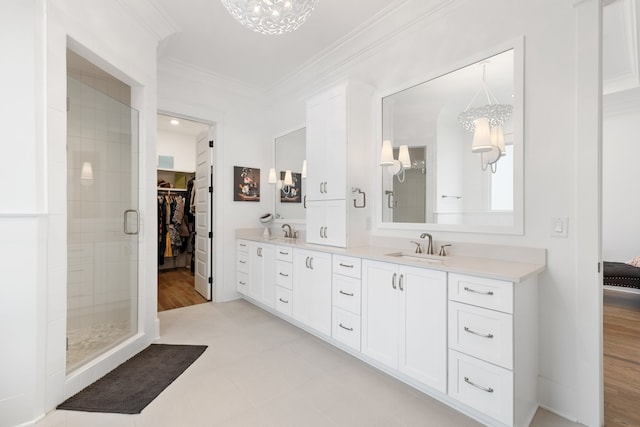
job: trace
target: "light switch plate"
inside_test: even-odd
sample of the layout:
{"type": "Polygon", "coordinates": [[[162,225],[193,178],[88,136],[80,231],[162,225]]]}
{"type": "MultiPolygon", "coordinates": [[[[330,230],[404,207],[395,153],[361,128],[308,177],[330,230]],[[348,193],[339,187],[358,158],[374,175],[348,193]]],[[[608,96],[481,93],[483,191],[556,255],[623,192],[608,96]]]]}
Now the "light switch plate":
{"type": "Polygon", "coordinates": [[[551,237],[566,238],[568,237],[568,217],[552,217],[550,223],[550,233],[551,237]]]}

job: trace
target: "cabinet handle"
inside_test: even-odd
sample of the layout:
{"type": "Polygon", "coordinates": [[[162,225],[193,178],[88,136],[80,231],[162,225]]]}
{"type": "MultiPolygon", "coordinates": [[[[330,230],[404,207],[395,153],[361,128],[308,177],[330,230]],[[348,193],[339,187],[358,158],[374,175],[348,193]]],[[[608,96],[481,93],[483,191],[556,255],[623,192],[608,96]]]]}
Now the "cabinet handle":
{"type": "Polygon", "coordinates": [[[246,285],[246,283],[241,281],[238,283],[241,285],[246,285]]]}
{"type": "Polygon", "coordinates": [[[281,298],[279,298],[279,301],[283,303],[287,304],[290,302],[285,300],[284,300],[281,298]]]}
{"type": "Polygon", "coordinates": [[[353,328],[346,327],[341,323],[339,323],[339,326],[344,329],[349,331],[353,331],[353,328]]]}
{"type": "Polygon", "coordinates": [[[352,268],[354,267],[353,265],[349,265],[341,263],[338,264],[342,267],[348,268],[352,268]]]}
{"type": "Polygon", "coordinates": [[[244,261],[240,260],[239,262],[243,264],[246,264],[246,261],[244,261]]]}
{"type": "Polygon", "coordinates": [[[310,256],[309,265],[310,269],[313,269],[313,259],[315,258],[311,257],[310,256]]]}
{"type": "Polygon", "coordinates": [[[355,295],[352,293],[348,293],[341,290],[339,292],[340,294],[352,297],[355,295]]]}
{"type": "Polygon", "coordinates": [[[395,272],[392,277],[392,285],[393,289],[397,289],[396,282],[397,275],[395,272]]]}
{"type": "Polygon", "coordinates": [[[468,292],[474,293],[491,296],[494,294],[493,291],[479,291],[468,287],[464,287],[464,290],[468,292]]]}
{"type": "Polygon", "coordinates": [[[323,185],[322,181],[319,185],[320,189],[320,193],[323,193],[323,185]]]}
{"type": "Polygon", "coordinates": [[[403,284],[404,276],[405,275],[401,274],[399,280],[399,289],[402,291],[404,291],[403,284]]]}
{"type": "Polygon", "coordinates": [[[324,185],[324,193],[326,194],[328,193],[327,188],[327,183],[325,180],[324,185]]]}
{"type": "Polygon", "coordinates": [[[464,377],[464,381],[468,384],[483,391],[490,393],[493,393],[494,391],[492,388],[488,387],[484,387],[474,383],[471,381],[470,381],[468,377],[464,377]]]}
{"type": "Polygon", "coordinates": [[[238,244],[242,247],[246,247],[248,245],[244,244],[240,243],[242,244],[238,244]]]}
{"type": "Polygon", "coordinates": [[[305,261],[306,268],[309,268],[309,259],[310,259],[307,255],[306,259],[306,263],[305,261]]]}
{"type": "Polygon", "coordinates": [[[286,274],[285,274],[281,272],[279,272],[279,276],[280,275],[284,277],[288,277],[290,275],[286,274]]]}
{"type": "Polygon", "coordinates": [[[262,257],[262,248],[260,247],[261,248],[257,248],[257,256],[262,257]]]}
{"type": "Polygon", "coordinates": [[[320,233],[319,231],[320,237],[321,238],[323,238],[323,228],[325,227],[320,227],[320,233]]]}
{"type": "Polygon", "coordinates": [[[323,238],[327,238],[327,227],[325,226],[326,227],[322,227],[322,231],[323,229],[322,234],[323,234],[322,236],[323,238]]]}
{"type": "Polygon", "coordinates": [[[280,254],[283,255],[287,255],[290,253],[286,252],[279,251],[280,254]]]}
{"type": "Polygon", "coordinates": [[[494,338],[494,335],[489,333],[490,334],[485,334],[479,333],[465,326],[464,329],[464,331],[478,336],[491,339],[494,338]]]}

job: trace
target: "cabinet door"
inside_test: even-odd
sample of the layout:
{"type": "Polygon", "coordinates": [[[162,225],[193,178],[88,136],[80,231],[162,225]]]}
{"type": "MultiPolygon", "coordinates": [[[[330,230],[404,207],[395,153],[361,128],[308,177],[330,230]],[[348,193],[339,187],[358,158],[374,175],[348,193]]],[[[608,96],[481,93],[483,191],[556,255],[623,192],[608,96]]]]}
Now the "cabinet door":
{"type": "Polygon", "coordinates": [[[327,111],[327,105],[322,98],[315,98],[307,103],[306,130],[307,187],[307,201],[322,199],[324,195],[323,190],[323,186],[325,174],[325,157],[327,154],[326,139],[327,127],[326,119],[327,111]]]}
{"type": "Polygon", "coordinates": [[[399,355],[398,369],[402,372],[423,383],[441,392],[446,394],[447,380],[447,287],[445,272],[413,267],[400,266],[398,287],[400,296],[399,355]]]}
{"type": "Polygon", "coordinates": [[[324,214],[325,218],[324,223],[325,228],[323,232],[324,239],[324,244],[332,246],[342,247],[346,247],[347,234],[346,225],[346,217],[347,213],[345,200],[330,200],[324,202],[325,210],[324,214]]]}
{"type": "Polygon", "coordinates": [[[293,318],[327,335],[331,335],[331,258],[329,254],[314,251],[294,250],[293,308],[293,318]]]}
{"type": "Polygon", "coordinates": [[[269,307],[274,307],[275,301],[275,249],[274,245],[267,244],[262,246],[261,256],[263,265],[262,272],[262,290],[261,301],[269,307]]]}
{"type": "Polygon", "coordinates": [[[323,187],[325,199],[346,199],[346,173],[347,165],[346,161],[347,151],[347,108],[346,90],[343,86],[328,94],[326,101],[327,105],[327,117],[325,122],[326,132],[327,132],[324,150],[327,156],[323,172],[325,177],[324,179],[325,183],[323,187]]]}
{"type": "Polygon", "coordinates": [[[261,255],[262,250],[262,246],[257,243],[253,242],[249,244],[249,296],[257,300],[262,300],[263,267],[263,259],[261,255]]]}
{"type": "Polygon", "coordinates": [[[362,265],[362,353],[392,368],[397,368],[398,362],[398,272],[397,265],[383,262],[363,260],[362,265]]]}
{"type": "Polygon", "coordinates": [[[324,244],[325,240],[322,233],[325,219],[325,211],[323,202],[319,201],[307,201],[306,217],[307,227],[306,239],[308,243],[324,244]]]}
{"type": "Polygon", "coordinates": [[[332,319],[331,315],[332,301],[331,270],[331,254],[320,252],[312,252],[310,260],[311,280],[311,292],[309,304],[309,326],[326,335],[331,335],[331,329],[332,319]]]}

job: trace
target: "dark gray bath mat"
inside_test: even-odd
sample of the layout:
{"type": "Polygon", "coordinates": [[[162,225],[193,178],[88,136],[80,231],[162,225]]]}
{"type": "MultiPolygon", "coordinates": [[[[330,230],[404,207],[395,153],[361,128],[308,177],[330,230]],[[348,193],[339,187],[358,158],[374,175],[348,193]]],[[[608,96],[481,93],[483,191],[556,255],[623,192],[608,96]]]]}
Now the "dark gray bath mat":
{"type": "Polygon", "coordinates": [[[206,350],[207,346],[153,344],[142,351],[75,395],[71,397],[57,407],[59,409],[80,411],[131,414],[139,413],[170,384],[180,375],[206,350]]]}

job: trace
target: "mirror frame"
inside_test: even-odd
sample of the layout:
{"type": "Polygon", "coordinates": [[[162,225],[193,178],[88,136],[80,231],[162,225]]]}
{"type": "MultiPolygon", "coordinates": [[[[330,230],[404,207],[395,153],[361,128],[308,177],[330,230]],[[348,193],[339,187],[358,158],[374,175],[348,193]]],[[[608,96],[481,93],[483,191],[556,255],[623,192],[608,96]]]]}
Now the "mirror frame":
{"type": "Polygon", "coordinates": [[[519,37],[487,49],[438,69],[430,73],[385,90],[377,91],[375,98],[375,137],[374,162],[377,171],[373,175],[374,182],[372,187],[376,195],[373,205],[376,231],[391,230],[447,231],[454,232],[500,234],[523,235],[524,231],[524,134],[523,130],[524,118],[524,37],[519,37]],[[512,117],[513,123],[514,147],[514,173],[513,182],[514,194],[513,225],[509,226],[421,223],[404,223],[382,222],[382,177],[383,169],[379,164],[382,141],[382,102],[384,98],[422,83],[427,82],[511,49],[514,51],[514,112],[512,117]]]}
{"type": "MultiPolygon", "coordinates": [[[[267,184],[273,187],[272,209],[274,218],[273,224],[282,224],[287,223],[293,225],[306,225],[306,208],[303,208],[305,213],[304,217],[300,219],[288,219],[276,218],[276,205],[280,192],[275,184],[267,184]]],[[[272,152],[272,158],[271,167],[276,167],[276,158],[277,154],[276,145],[276,140],[281,137],[288,135],[292,133],[306,128],[306,122],[303,123],[280,132],[273,137],[272,152]]],[[[306,157],[306,130],[305,132],[305,159],[306,157]]],[[[264,181],[268,183],[268,180],[264,181]]],[[[303,202],[302,201],[304,207],[304,200],[303,202]]]]}

